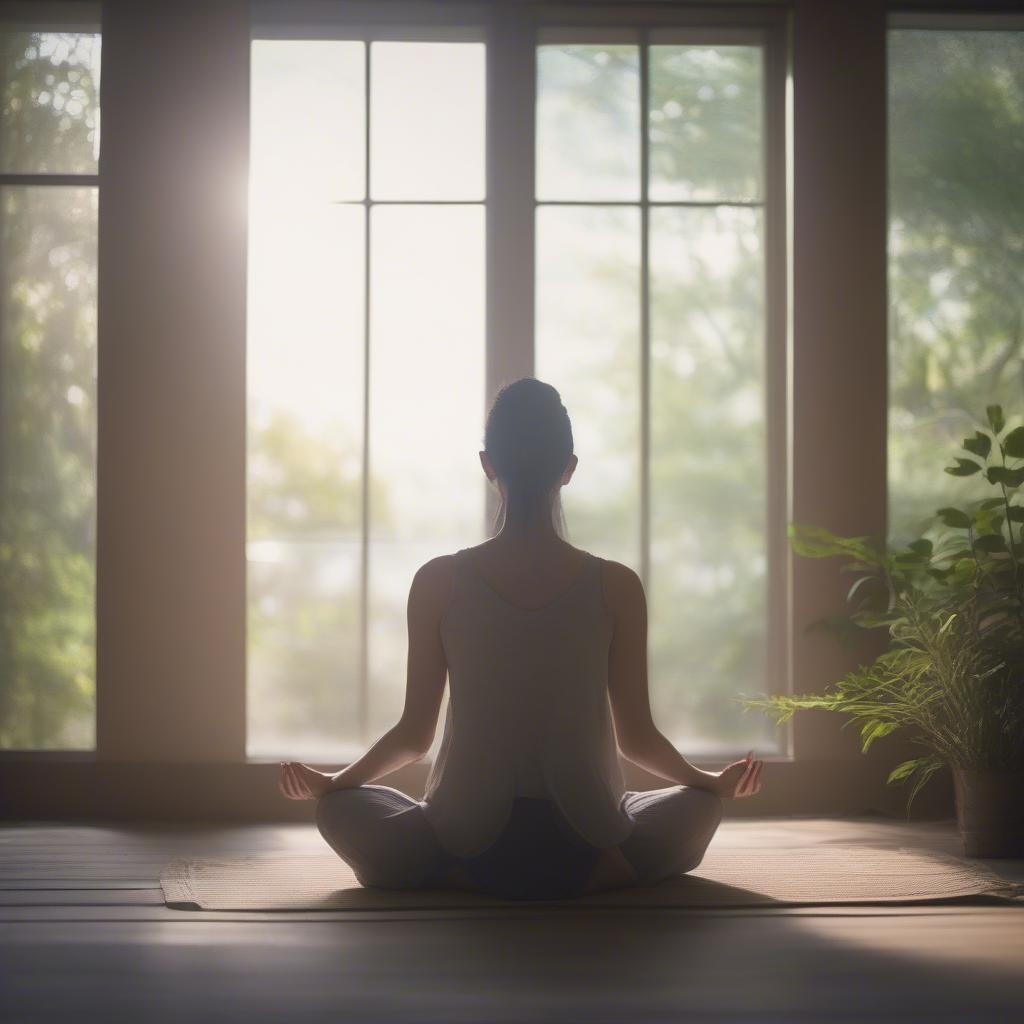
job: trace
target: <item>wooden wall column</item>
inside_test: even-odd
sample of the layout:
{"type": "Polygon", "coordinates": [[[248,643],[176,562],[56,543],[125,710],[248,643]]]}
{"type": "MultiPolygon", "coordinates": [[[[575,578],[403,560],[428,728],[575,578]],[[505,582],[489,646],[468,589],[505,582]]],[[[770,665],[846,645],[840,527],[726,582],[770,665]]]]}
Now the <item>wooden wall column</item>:
{"type": "MultiPolygon", "coordinates": [[[[883,0],[796,0],[793,15],[793,256],[791,384],[791,519],[848,534],[884,536],[886,528],[887,306],[886,255],[886,12],[883,0]]],[[[842,609],[851,578],[839,573],[836,559],[812,560],[791,554],[792,684],[796,692],[818,690],[875,655],[876,637],[866,635],[859,651],[844,651],[834,635],[818,631],[805,633],[806,626],[829,611],[842,609]]],[[[801,712],[794,719],[793,748],[796,761],[860,758],[856,733],[850,727],[840,734],[838,715],[801,712]]]]}
{"type": "Polygon", "coordinates": [[[249,5],[245,0],[163,3],[110,0],[103,7],[102,136],[100,157],[97,668],[97,758],[106,762],[237,762],[245,757],[245,313],[249,58],[249,5]]]}

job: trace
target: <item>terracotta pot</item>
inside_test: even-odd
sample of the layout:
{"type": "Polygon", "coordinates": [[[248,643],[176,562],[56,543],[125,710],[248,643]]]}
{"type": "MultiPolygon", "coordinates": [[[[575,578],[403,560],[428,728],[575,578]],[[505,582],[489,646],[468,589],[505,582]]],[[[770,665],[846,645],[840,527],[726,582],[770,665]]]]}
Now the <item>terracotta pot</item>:
{"type": "Polygon", "coordinates": [[[1024,858],[1024,772],[974,771],[953,767],[953,774],[958,824],[964,847],[964,856],[984,858],[1024,858]]]}

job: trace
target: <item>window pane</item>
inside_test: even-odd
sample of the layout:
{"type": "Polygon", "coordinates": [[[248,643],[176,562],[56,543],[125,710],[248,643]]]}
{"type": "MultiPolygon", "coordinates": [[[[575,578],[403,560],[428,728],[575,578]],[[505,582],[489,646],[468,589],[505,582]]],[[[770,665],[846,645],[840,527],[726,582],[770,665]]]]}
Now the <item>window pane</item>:
{"type": "Polygon", "coordinates": [[[394,724],[401,712],[406,682],[406,606],[415,569],[431,558],[483,540],[486,481],[476,453],[483,447],[484,381],[484,212],[481,206],[420,206],[376,207],[372,213],[370,461],[372,471],[369,636],[371,738],[394,724]]]}
{"type": "Polygon", "coordinates": [[[268,204],[259,199],[251,206],[247,362],[248,414],[248,750],[250,755],[313,757],[338,752],[344,742],[356,744],[360,651],[359,612],[362,520],[363,298],[364,211],[361,206],[268,204]]]}
{"type": "Polygon", "coordinates": [[[537,49],[537,196],[538,200],[636,200],[640,196],[639,60],[637,47],[630,45],[542,45],[537,49]]]}
{"type": "Polygon", "coordinates": [[[351,41],[261,40],[252,43],[251,90],[251,147],[252,187],[278,195],[300,195],[318,201],[363,199],[365,192],[365,44],[351,41]]]}
{"type": "Polygon", "coordinates": [[[3,269],[2,312],[0,319],[0,607],[4,612],[0,634],[0,748],[93,748],[95,741],[96,285],[96,190],[91,188],[7,187],[0,189],[0,265],[3,269]]]}
{"type": "Polygon", "coordinates": [[[657,201],[757,200],[763,194],[762,123],[762,56],[760,48],[749,46],[676,46],[658,45],[650,47],[650,198],[657,201]]]}
{"type": "MultiPolygon", "coordinates": [[[[485,479],[477,458],[484,411],[484,217],[482,204],[373,206],[339,201],[333,174],[311,173],[308,163],[333,164],[343,182],[341,194],[362,194],[365,159],[364,44],[254,43],[253,152],[250,171],[249,392],[249,754],[338,759],[357,754],[400,716],[406,685],[407,600],[413,575],[421,563],[484,536],[485,479]],[[292,108],[329,93],[332,97],[294,123],[292,108]]],[[[483,94],[485,53],[482,44],[371,43],[370,47],[372,140],[370,175],[377,198],[480,199],[484,184],[483,94]]]]}
{"type": "Polygon", "coordinates": [[[765,689],[766,561],[766,469],[762,215],[758,209],[719,207],[651,209],[651,494],[650,665],[652,707],[663,731],[682,749],[699,753],[755,745],[762,750],[778,746],[778,731],[761,716],[744,715],[731,698],[765,689]]]}
{"type": "Polygon", "coordinates": [[[449,199],[478,200],[484,197],[484,153],[485,45],[477,43],[382,42],[371,44],[371,177],[373,199],[449,199]]]}
{"type": "Polygon", "coordinates": [[[578,468],[561,496],[571,542],[639,569],[640,347],[640,219],[636,207],[539,207],[537,217],[537,304],[536,375],[559,389],[572,421],[578,468]]]}
{"type": "Polygon", "coordinates": [[[889,205],[890,367],[889,456],[890,531],[894,541],[906,541],[930,520],[935,509],[992,493],[979,477],[955,478],[941,471],[989,404],[1001,403],[1016,426],[1024,412],[1024,336],[1020,295],[1024,294],[1024,210],[1021,187],[1024,173],[1024,32],[900,30],[889,33],[889,205]]]}
{"type": "Polygon", "coordinates": [[[10,31],[0,31],[0,73],[3,77],[3,106],[0,121],[0,171],[15,173],[96,173],[99,148],[100,37],[96,34],[10,31]]]}

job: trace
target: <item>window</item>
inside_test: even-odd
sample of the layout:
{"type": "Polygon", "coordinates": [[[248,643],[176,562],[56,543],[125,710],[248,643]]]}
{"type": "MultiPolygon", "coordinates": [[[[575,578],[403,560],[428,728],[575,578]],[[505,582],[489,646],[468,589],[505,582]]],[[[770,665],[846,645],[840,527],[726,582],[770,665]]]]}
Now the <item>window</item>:
{"type": "Polygon", "coordinates": [[[249,754],[339,755],[357,749],[397,721],[405,697],[406,601],[415,568],[435,555],[483,538],[484,479],[476,462],[484,392],[484,46],[474,41],[259,40],[253,43],[248,374],[249,754]]]}
{"type": "MultiPolygon", "coordinates": [[[[579,467],[564,496],[570,541],[632,566],[644,579],[649,597],[651,689],[656,720],[669,737],[695,755],[778,749],[784,738],[765,716],[743,714],[733,697],[783,686],[781,649],[767,641],[785,601],[776,537],[784,536],[784,343],[777,284],[784,280],[779,179],[779,80],[764,33],[744,30],[543,29],[534,49],[511,51],[500,32],[484,47],[464,25],[448,34],[348,28],[327,39],[256,39],[253,44],[248,373],[249,755],[337,756],[360,749],[398,718],[405,687],[405,607],[413,571],[427,559],[486,538],[485,483],[477,458],[495,365],[520,367],[559,387],[573,420],[579,467]],[[507,352],[485,336],[485,313],[502,281],[484,277],[487,178],[493,203],[524,181],[535,181],[534,307],[501,331],[507,352]],[[508,129],[487,106],[485,66],[497,53],[496,74],[515,73],[517,82],[491,82],[508,117],[510,97],[524,96],[515,118],[534,127],[535,145],[487,172],[485,154],[508,129]],[[534,78],[536,95],[517,86],[534,78]]],[[[498,234],[487,241],[492,251],[521,243],[498,234]]]]}
{"type": "Polygon", "coordinates": [[[891,535],[902,543],[918,533],[939,507],[990,495],[977,477],[954,478],[941,471],[989,404],[1001,403],[1014,425],[1024,411],[1024,230],[1020,187],[1024,171],[1024,30],[896,27],[889,32],[889,255],[890,321],[889,500],[891,535]]]}
{"type": "Polygon", "coordinates": [[[96,32],[0,26],[0,70],[3,92],[0,122],[0,419],[0,749],[90,749],[95,745],[95,643],[96,259],[100,38],[96,32]]]}
{"type": "Polygon", "coordinates": [[[630,565],[645,579],[649,608],[649,669],[652,706],[658,725],[679,747],[696,754],[775,745],[779,735],[755,717],[743,715],[730,697],[772,686],[766,677],[768,465],[765,356],[765,100],[763,47],[758,41],[729,42],[729,33],[633,32],[579,42],[581,32],[548,32],[537,53],[537,374],[558,385],[572,417],[580,466],[564,498],[569,529],[580,544],[630,565]]]}

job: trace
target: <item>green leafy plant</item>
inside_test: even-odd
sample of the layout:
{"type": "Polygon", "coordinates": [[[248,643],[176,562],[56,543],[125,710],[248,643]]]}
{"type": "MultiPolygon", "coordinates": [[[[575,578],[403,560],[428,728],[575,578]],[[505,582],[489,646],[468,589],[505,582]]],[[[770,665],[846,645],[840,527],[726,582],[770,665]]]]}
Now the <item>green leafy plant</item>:
{"type": "Polygon", "coordinates": [[[886,781],[911,784],[907,810],[922,787],[944,764],[970,770],[1024,771],[1024,507],[1015,501],[1024,479],[1024,425],[1008,432],[1000,405],[987,407],[987,426],[963,441],[963,452],[945,472],[955,476],[982,475],[999,493],[964,509],[948,507],[937,510],[935,525],[906,548],[890,549],[867,537],[842,537],[816,526],[790,524],[788,531],[794,552],[810,558],[844,557],[842,571],[858,574],[846,595],[853,612],[823,623],[889,630],[890,647],[869,665],[861,665],[820,694],[780,695],[741,699],[744,706],[761,708],[782,724],[803,708],[845,713],[860,726],[862,750],[866,752],[876,740],[900,731],[926,752],[895,767],[886,781]]]}

